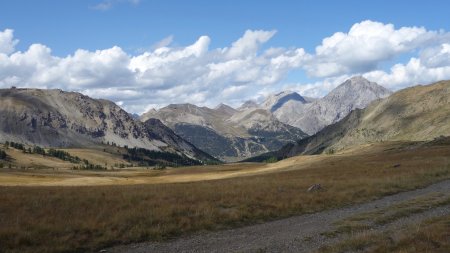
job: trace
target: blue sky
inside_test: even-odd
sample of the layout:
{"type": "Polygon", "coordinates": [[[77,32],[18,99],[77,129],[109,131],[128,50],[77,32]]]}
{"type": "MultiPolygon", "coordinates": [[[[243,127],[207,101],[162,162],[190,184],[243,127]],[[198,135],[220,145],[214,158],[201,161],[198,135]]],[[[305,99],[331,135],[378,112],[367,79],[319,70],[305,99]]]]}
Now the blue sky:
{"type": "Polygon", "coordinates": [[[292,89],[311,96],[321,96],[352,75],[361,74],[394,90],[418,83],[429,82],[449,77],[446,45],[450,43],[449,34],[450,28],[449,1],[251,1],[99,0],[95,1],[27,0],[1,0],[0,6],[0,43],[4,43],[4,58],[0,58],[5,70],[0,70],[0,87],[7,87],[13,84],[26,87],[57,88],[80,91],[93,96],[111,99],[131,111],[140,113],[150,108],[177,102],[187,102],[211,106],[223,102],[236,105],[247,99],[258,99],[270,93],[285,89],[292,89]],[[358,41],[368,37],[357,31],[350,37],[352,27],[368,32],[371,41],[379,41],[370,34],[380,34],[379,46],[360,44],[354,54],[348,47],[358,41]],[[234,53],[232,58],[228,52],[240,38],[245,52],[234,53]],[[338,44],[323,45],[324,38],[338,39],[338,44]],[[95,72],[87,68],[89,64],[96,64],[95,72]],[[321,45],[326,49],[321,53],[315,49],[321,45]],[[40,68],[31,66],[30,62],[39,63],[40,68]],[[347,55],[333,55],[341,50],[347,55]],[[166,48],[162,51],[157,51],[158,47],[166,48]],[[420,71],[422,78],[414,73],[420,71]]]}
{"type": "Polygon", "coordinates": [[[367,19],[387,23],[392,23],[398,26],[424,26],[429,30],[450,29],[450,17],[448,13],[450,2],[441,0],[427,1],[356,1],[352,0],[340,1],[333,0],[301,1],[222,1],[197,0],[191,1],[169,0],[158,1],[152,0],[140,0],[135,4],[125,1],[112,1],[111,7],[106,10],[97,10],[92,7],[106,1],[84,0],[1,0],[0,5],[0,28],[11,28],[15,30],[15,36],[21,40],[18,49],[24,50],[32,43],[42,43],[52,48],[54,54],[61,56],[69,54],[79,48],[93,50],[107,48],[117,45],[131,53],[142,48],[149,47],[166,37],[173,35],[175,44],[184,45],[192,43],[201,35],[207,35],[212,38],[211,47],[225,47],[243,34],[246,29],[259,30],[278,30],[277,35],[266,46],[302,47],[311,52],[324,37],[339,31],[345,31],[353,24],[367,19]]]}

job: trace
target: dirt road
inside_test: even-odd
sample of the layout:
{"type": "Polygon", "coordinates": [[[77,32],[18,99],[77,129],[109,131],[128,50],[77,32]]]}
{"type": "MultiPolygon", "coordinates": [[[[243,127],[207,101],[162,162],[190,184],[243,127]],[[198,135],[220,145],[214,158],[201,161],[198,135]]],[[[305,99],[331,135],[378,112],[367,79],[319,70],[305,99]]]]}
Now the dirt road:
{"type": "MultiPolygon", "coordinates": [[[[107,249],[106,252],[134,252],[138,253],[149,252],[311,252],[324,245],[338,241],[339,237],[330,237],[325,234],[336,229],[334,224],[349,217],[378,210],[383,210],[408,201],[419,198],[426,199],[431,193],[446,198],[450,197],[450,179],[429,186],[425,188],[393,195],[367,203],[339,209],[298,216],[280,220],[240,228],[214,232],[205,232],[165,242],[150,242],[128,245],[107,249]]],[[[376,228],[379,231],[396,229],[411,224],[415,224],[426,219],[450,214],[450,205],[446,204],[420,212],[414,213],[409,216],[400,218],[376,228]]]]}

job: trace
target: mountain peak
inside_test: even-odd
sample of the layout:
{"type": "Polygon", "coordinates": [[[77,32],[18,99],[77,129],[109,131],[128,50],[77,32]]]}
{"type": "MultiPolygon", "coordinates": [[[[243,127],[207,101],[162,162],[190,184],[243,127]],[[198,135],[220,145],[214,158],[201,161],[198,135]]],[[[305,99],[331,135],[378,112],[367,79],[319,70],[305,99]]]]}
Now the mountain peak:
{"type": "Polygon", "coordinates": [[[361,75],[356,75],[358,76],[354,76],[349,79],[352,82],[371,82],[365,78],[361,75]]]}
{"type": "Polygon", "coordinates": [[[181,103],[179,104],[170,104],[167,106],[165,107],[172,108],[184,108],[197,107],[196,105],[188,103],[181,103]]]}
{"type": "Polygon", "coordinates": [[[259,107],[257,103],[253,100],[248,100],[244,102],[241,106],[236,109],[239,110],[244,110],[252,108],[257,108],[259,107]]]}
{"type": "Polygon", "coordinates": [[[223,103],[220,104],[214,108],[215,111],[223,113],[228,115],[232,115],[237,112],[237,110],[230,106],[223,103]]]}
{"type": "Polygon", "coordinates": [[[353,110],[364,108],[375,100],[389,96],[391,92],[385,88],[360,76],[356,76],[347,80],[332,90],[329,94],[322,98],[306,104],[298,103],[286,103],[275,111],[276,117],[281,121],[301,129],[308,134],[313,134],[324,127],[340,120],[353,110]]]}
{"type": "Polygon", "coordinates": [[[353,97],[351,98],[359,97],[364,98],[368,96],[372,98],[367,100],[373,100],[373,98],[382,98],[387,96],[391,94],[392,92],[384,87],[380,85],[375,82],[371,82],[362,76],[354,76],[341,84],[330,92],[325,98],[332,99],[339,97],[353,97]]]}
{"type": "Polygon", "coordinates": [[[223,103],[221,103],[214,108],[216,110],[218,110],[222,108],[230,108],[234,109],[232,107],[223,103]]]}
{"type": "Polygon", "coordinates": [[[283,106],[286,102],[293,100],[294,101],[298,101],[304,104],[308,102],[301,96],[301,95],[296,92],[290,91],[282,91],[282,92],[275,94],[274,94],[270,96],[263,102],[262,107],[272,112],[276,111],[278,109],[283,106]]]}
{"type": "Polygon", "coordinates": [[[450,102],[450,81],[443,81],[428,85],[412,87],[398,91],[392,94],[389,99],[373,102],[371,106],[361,110],[355,110],[346,117],[335,124],[329,126],[309,138],[297,143],[286,150],[281,150],[280,155],[282,157],[290,156],[300,154],[312,154],[321,153],[327,149],[341,150],[358,145],[383,141],[425,141],[432,140],[441,136],[447,136],[450,131],[450,117],[448,117],[448,105],[450,102]],[[434,122],[431,126],[423,122],[434,122]]]}

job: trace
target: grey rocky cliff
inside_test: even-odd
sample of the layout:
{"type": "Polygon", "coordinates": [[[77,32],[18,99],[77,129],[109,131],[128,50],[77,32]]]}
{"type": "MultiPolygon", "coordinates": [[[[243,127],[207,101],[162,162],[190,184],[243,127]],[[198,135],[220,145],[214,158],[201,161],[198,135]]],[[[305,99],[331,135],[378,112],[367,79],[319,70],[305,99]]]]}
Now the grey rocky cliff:
{"type": "Polygon", "coordinates": [[[105,143],[114,143],[120,146],[137,147],[152,150],[179,153],[194,158],[204,156],[194,146],[173,133],[164,131],[163,126],[157,124],[149,125],[136,120],[129,114],[111,101],[100,99],[93,99],[77,92],[65,92],[60,90],[22,89],[0,89],[0,141],[12,141],[49,147],[95,147],[105,143]],[[177,139],[173,142],[166,141],[170,139],[177,139]]]}

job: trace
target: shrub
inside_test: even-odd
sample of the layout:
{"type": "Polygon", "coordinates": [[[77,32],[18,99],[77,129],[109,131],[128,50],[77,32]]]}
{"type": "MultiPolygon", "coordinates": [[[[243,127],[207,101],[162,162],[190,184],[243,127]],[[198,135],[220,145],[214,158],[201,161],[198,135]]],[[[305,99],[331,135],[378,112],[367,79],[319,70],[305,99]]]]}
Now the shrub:
{"type": "Polygon", "coordinates": [[[6,152],[2,150],[0,150],[0,159],[4,160],[7,156],[6,152]]]}
{"type": "Polygon", "coordinates": [[[162,170],[166,169],[166,164],[162,163],[158,163],[157,165],[156,163],[155,169],[158,170],[162,170]]]}
{"type": "Polygon", "coordinates": [[[335,153],[335,150],[332,148],[328,149],[324,152],[328,155],[331,155],[335,153]]]}
{"type": "Polygon", "coordinates": [[[275,157],[274,156],[270,157],[263,162],[267,163],[274,163],[278,161],[279,160],[275,157]]]}

